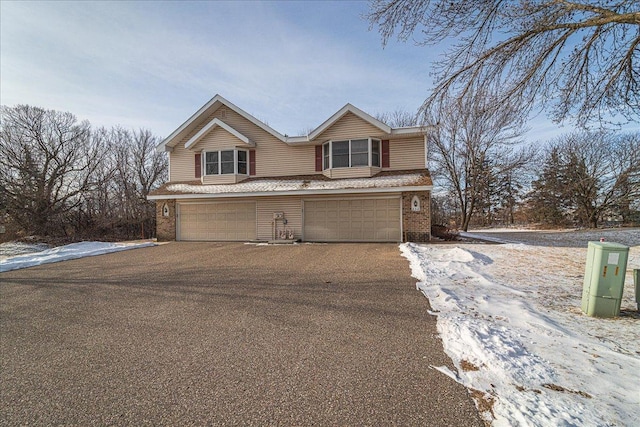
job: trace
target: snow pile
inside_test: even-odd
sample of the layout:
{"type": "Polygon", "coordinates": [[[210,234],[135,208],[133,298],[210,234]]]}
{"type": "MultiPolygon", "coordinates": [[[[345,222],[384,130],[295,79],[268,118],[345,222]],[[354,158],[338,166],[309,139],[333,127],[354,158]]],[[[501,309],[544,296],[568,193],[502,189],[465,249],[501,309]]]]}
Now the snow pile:
{"type": "Polygon", "coordinates": [[[475,230],[471,232],[461,232],[460,235],[464,237],[479,238],[483,240],[502,243],[512,243],[525,242],[532,245],[555,246],[587,247],[588,241],[599,241],[602,237],[606,241],[620,243],[629,246],[634,246],[640,244],[640,229],[636,228],[619,228],[599,229],[577,230],[537,230],[515,229],[497,229],[475,230]]]}
{"type": "Polygon", "coordinates": [[[49,248],[49,245],[42,243],[37,243],[33,244],[20,242],[8,242],[0,244],[0,260],[2,260],[12,256],[37,252],[40,252],[49,248]]]}
{"type": "Polygon", "coordinates": [[[496,426],[533,426],[566,425],[595,426],[632,425],[640,418],[640,316],[631,315],[636,309],[631,269],[640,267],[640,245],[631,248],[622,307],[629,315],[613,319],[597,319],[581,314],[580,307],[586,248],[532,246],[523,244],[488,245],[464,244],[456,246],[402,244],[401,251],[410,262],[413,275],[419,280],[417,287],[429,300],[438,320],[438,329],[443,339],[445,349],[456,365],[457,373],[450,372],[446,367],[434,367],[470,388],[484,417],[496,426]]]}
{"type": "Polygon", "coordinates": [[[204,185],[174,184],[166,186],[168,191],[186,193],[197,193],[208,194],[231,193],[268,192],[295,191],[333,189],[357,189],[376,188],[397,187],[409,185],[416,185],[422,178],[422,174],[405,174],[394,176],[384,176],[369,178],[337,179],[333,180],[284,180],[272,179],[258,180],[228,185],[204,185]]]}
{"type": "Polygon", "coordinates": [[[154,242],[116,243],[94,242],[81,242],[44,250],[40,252],[29,254],[19,255],[0,260],[0,272],[2,272],[30,267],[43,264],[104,254],[125,250],[144,247],[153,246],[154,242]]]}

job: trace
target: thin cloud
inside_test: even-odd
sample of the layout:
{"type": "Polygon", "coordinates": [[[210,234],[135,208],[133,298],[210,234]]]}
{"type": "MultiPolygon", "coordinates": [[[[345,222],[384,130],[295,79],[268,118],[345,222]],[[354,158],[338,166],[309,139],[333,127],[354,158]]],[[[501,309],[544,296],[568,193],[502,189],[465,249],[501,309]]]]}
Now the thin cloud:
{"type": "Polygon", "coordinates": [[[292,134],[306,127],[315,127],[348,101],[373,114],[399,105],[411,111],[417,109],[430,85],[426,73],[428,60],[408,66],[408,60],[400,56],[408,47],[382,49],[377,35],[366,33],[367,24],[358,18],[366,3],[325,3],[307,4],[189,2],[169,3],[133,2],[80,2],[10,3],[2,2],[2,104],[28,103],[71,112],[97,125],[152,126],[151,130],[161,135],[169,133],[216,93],[221,94],[282,132],[292,134]],[[330,21],[332,8],[338,8],[340,17],[330,21]],[[318,20],[311,19],[314,13],[320,13],[318,20]],[[424,76],[415,71],[424,69],[424,76]]]}

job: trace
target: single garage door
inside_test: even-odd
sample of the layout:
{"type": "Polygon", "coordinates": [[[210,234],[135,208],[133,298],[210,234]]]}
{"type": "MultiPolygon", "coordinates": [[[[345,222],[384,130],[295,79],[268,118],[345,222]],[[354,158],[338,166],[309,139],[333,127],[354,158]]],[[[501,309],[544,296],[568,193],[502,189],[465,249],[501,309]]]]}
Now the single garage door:
{"type": "Polygon", "coordinates": [[[256,239],[256,202],[225,203],[220,202],[216,203],[179,203],[179,240],[212,241],[244,241],[256,239]]]}
{"type": "Polygon", "coordinates": [[[357,241],[380,242],[396,242],[401,240],[401,218],[400,197],[391,198],[372,198],[337,200],[304,200],[304,240],[309,241],[357,241]]]}

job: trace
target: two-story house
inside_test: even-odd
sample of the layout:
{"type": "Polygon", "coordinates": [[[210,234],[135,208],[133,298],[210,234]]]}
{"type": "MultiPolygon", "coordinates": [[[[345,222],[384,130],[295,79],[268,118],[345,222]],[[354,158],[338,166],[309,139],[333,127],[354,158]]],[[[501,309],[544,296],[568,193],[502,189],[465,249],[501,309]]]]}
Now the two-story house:
{"type": "Polygon", "coordinates": [[[307,135],[291,137],[280,133],[217,94],[160,144],[157,149],[169,153],[169,181],[148,196],[157,204],[157,236],[159,240],[226,241],[267,241],[280,240],[370,242],[430,241],[430,198],[432,183],[427,167],[427,127],[392,128],[352,105],[348,104],[307,135]]]}

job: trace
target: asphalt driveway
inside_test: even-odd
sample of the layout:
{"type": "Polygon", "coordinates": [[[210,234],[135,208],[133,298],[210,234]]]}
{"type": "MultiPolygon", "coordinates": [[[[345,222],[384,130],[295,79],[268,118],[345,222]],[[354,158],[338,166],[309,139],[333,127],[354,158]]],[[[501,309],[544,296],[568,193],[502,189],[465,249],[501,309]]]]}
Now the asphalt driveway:
{"type": "Polygon", "coordinates": [[[407,261],[401,257],[396,244],[356,244],[264,246],[214,243],[171,243],[0,274],[0,424],[5,425],[361,425],[482,426],[467,390],[429,366],[452,366],[437,335],[435,318],[427,314],[428,302],[416,289],[407,261]]]}

